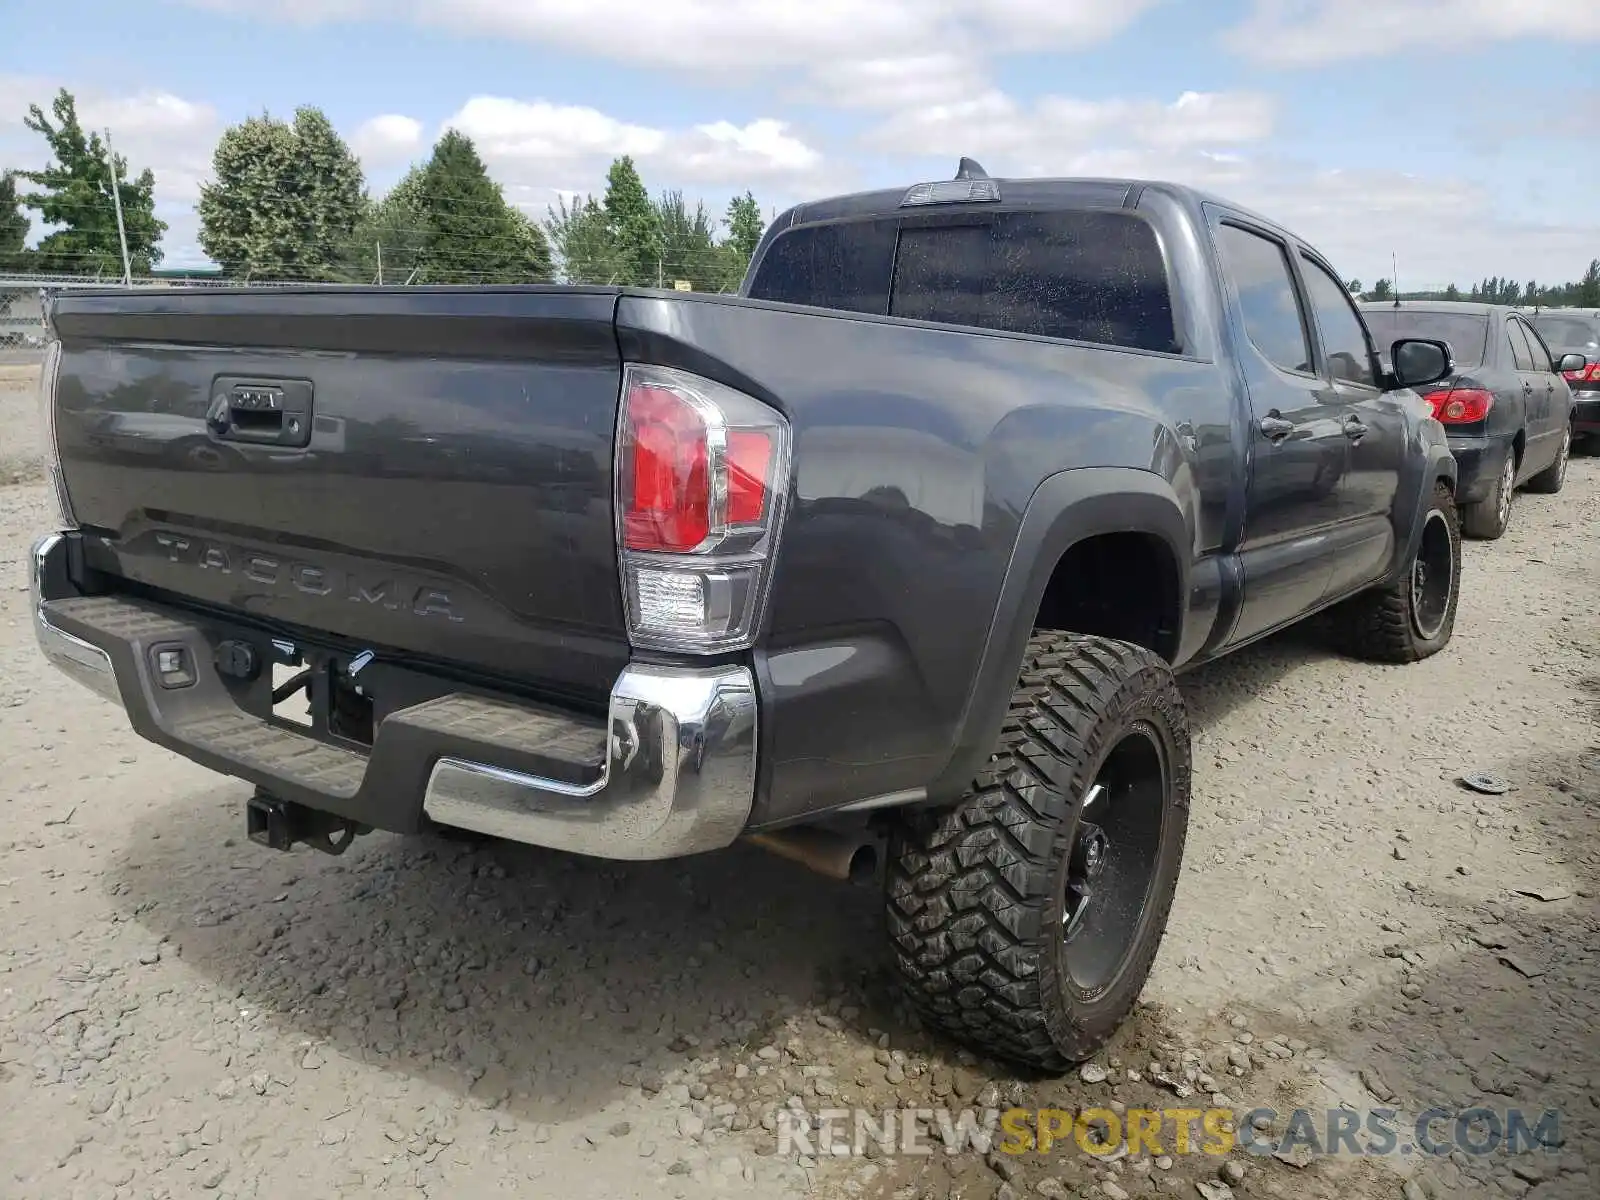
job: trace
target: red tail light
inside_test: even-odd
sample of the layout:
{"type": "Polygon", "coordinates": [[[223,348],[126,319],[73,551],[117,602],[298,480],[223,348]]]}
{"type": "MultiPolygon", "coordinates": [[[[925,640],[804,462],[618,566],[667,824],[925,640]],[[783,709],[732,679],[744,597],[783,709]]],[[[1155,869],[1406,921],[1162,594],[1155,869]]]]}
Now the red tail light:
{"type": "Polygon", "coordinates": [[[1564,377],[1571,383],[1589,383],[1600,384],[1600,360],[1579,370],[1564,372],[1564,377]]]}
{"type": "Polygon", "coordinates": [[[1421,398],[1432,406],[1435,418],[1444,424],[1467,424],[1482,421],[1493,406],[1493,394],[1487,390],[1474,388],[1455,388],[1427,393],[1421,398]]]}
{"type": "Polygon", "coordinates": [[[752,643],[763,606],[780,527],[789,466],[789,427],[782,416],[766,405],[727,386],[675,369],[633,364],[625,368],[617,444],[618,528],[630,637],[636,647],[707,652],[744,648],[752,643]]]}
{"type": "Polygon", "coordinates": [[[638,383],[626,393],[626,429],[632,438],[627,450],[631,469],[625,494],[630,498],[624,514],[624,544],[628,549],[673,552],[690,552],[706,540],[710,530],[712,496],[709,463],[710,455],[707,423],[691,402],[672,390],[638,383]]]}

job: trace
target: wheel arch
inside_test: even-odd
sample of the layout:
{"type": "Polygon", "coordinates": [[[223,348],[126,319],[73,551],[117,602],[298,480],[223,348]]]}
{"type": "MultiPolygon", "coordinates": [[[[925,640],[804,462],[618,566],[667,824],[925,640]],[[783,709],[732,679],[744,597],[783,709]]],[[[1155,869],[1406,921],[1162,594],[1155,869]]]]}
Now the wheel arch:
{"type": "MultiPolygon", "coordinates": [[[[984,761],[1001,727],[1030,636],[1047,603],[1071,600],[1070,581],[1064,583],[1058,571],[1072,568],[1089,547],[1106,547],[1106,539],[1128,539],[1123,545],[1139,548],[1140,564],[1162,578],[1151,648],[1172,664],[1182,641],[1193,562],[1193,527],[1169,481],[1154,472],[1123,467],[1089,467],[1058,472],[1045,478],[1035,490],[1023,514],[967,703],[957,727],[954,750],[943,771],[927,790],[934,801],[958,796],[984,761]]],[[[1086,633],[1106,630],[1076,629],[1086,633]]]]}

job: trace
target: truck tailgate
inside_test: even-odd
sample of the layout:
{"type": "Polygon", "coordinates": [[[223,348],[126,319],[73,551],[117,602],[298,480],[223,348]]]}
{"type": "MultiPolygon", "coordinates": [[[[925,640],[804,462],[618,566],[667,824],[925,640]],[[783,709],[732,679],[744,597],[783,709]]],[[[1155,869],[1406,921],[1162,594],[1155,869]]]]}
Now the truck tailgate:
{"type": "Polygon", "coordinates": [[[55,394],[55,425],[65,491],[85,537],[86,565],[166,594],[236,611],[259,620],[444,662],[492,664],[496,672],[582,697],[603,697],[627,658],[613,522],[612,456],[622,367],[614,327],[616,294],[604,290],[261,289],[66,295],[53,313],[62,352],[55,394]]]}

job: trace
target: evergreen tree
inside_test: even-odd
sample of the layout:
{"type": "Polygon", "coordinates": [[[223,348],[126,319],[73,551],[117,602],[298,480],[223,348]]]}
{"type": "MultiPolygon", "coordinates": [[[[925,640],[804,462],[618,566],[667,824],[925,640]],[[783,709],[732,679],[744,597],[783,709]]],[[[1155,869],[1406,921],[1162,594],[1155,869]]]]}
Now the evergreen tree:
{"type": "Polygon", "coordinates": [[[657,212],[651,202],[631,157],[624,156],[615,160],[608,171],[603,207],[608,232],[615,250],[620,283],[654,287],[661,280],[663,271],[661,233],[657,212]]]}
{"type": "Polygon", "coordinates": [[[693,212],[688,208],[680,190],[662,194],[656,205],[656,219],[661,239],[661,253],[665,285],[671,287],[676,280],[688,280],[695,291],[720,291],[728,280],[727,259],[714,241],[714,223],[703,204],[697,204],[693,212]]]}
{"type": "Polygon", "coordinates": [[[414,165],[381,200],[369,206],[351,237],[340,267],[341,278],[360,283],[402,284],[412,279],[422,265],[426,236],[426,221],[421,198],[423,169],[414,165]]]}
{"type": "Polygon", "coordinates": [[[765,231],[765,223],[762,218],[759,204],[749,191],[734,198],[729,203],[726,221],[729,231],[728,243],[747,266],[765,231]]]}
{"type": "MultiPolygon", "coordinates": [[[[16,172],[39,190],[21,196],[23,206],[37,211],[45,224],[60,227],[47,234],[30,257],[34,269],[53,273],[122,275],[123,264],[112,185],[112,169],[104,142],[98,133],[86,133],[79,120],[73,95],[63,87],[52,102],[52,120],[36,105],[31,105],[23,124],[45,138],[52,155],[51,163],[39,171],[16,172]]],[[[131,179],[126,158],[115,155],[115,168],[130,265],[135,274],[146,274],[163,258],[159,242],[168,226],[154,215],[154,175],[148,168],[131,179]]]]}
{"type": "Polygon", "coordinates": [[[421,283],[525,283],[550,281],[552,275],[549,246],[538,227],[507,204],[499,186],[492,180],[471,139],[452,128],[440,139],[421,175],[419,195],[424,221],[421,283]]]}
{"type": "Polygon", "coordinates": [[[20,208],[14,173],[9,172],[0,173],[0,270],[21,270],[27,258],[25,243],[30,225],[28,218],[20,208]]]}
{"type": "Polygon", "coordinates": [[[338,264],[368,207],[361,165],[321,111],[307,105],[296,110],[292,125],[267,115],[251,118],[223,132],[213,155],[214,182],[202,186],[199,207],[201,247],[230,275],[269,279],[331,280],[339,276],[338,264]]]}
{"type": "Polygon", "coordinates": [[[580,199],[575,198],[569,207],[564,198],[558,198],[557,207],[550,209],[545,226],[553,251],[560,258],[561,278],[565,283],[610,285],[620,282],[621,270],[602,204],[590,194],[580,199]]]}
{"type": "Polygon", "coordinates": [[[1583,307],[1600,308],[1600,258],[1591,261],[1583,277],[1574,287],[1574,303],[1583,307]]]}

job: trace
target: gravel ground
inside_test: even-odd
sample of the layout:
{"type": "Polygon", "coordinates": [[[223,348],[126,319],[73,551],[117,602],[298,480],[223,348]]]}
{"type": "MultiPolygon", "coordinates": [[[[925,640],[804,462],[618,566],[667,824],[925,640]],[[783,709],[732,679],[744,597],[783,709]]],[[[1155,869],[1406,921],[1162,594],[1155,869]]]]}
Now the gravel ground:
{"type": "Polygon", "coordinates": [[[8,363],[0,356],[0,485],[30,482],[40,478],[39,441],[39,417],[35,387],[38,374],[37,365],[8,363]]]}
{"type": "MultiPolygon", "coordinates": [[[[614,866],[511,846],[372,835],[341,858],[265,852],[243,838],[242,786],[137,740],[118,711],[41,666],[28,625],[22,554],[49,517],[38,483],[0,487],[0,674],[0,1104],[0,1197],[539,1195],[606,1198],[748,1194],[766,1197],[1267,1197],[1600,1196],[1600,909],[1600,617],[1600,459],[1576,459],[1560,497],[1519,496],[1512,532],[1498,543],[1469,543],[1457,637],[1448,652],[1414,668],[1380,668],[1330,656],[1308,631],[1274,639],[1185,679],[1196,731],[1196,808],[1174,918],[1141,1010],[1095,1064],[1061,1082],[1020,1077],[929,1039],[910,1022],[883,976],[877,897],[744,848],[676,863],[614,866]],[[1095,1156],[1078,1152],[832,1158],[779,1151],[773,1107],[1133,1106],[1172,1105],[1440,1108],[1559,1109],[1561,1149],[1551,1154],[1320,1159],[1305,1166],[1249,1154],[1095,1156]],[[1513,782],[1505,796],[1476,795],[1456,780],[1480,769],[1513,782]]],[[[33,471],[32,398],[0,379],[0,457],[33,471]]]]}

